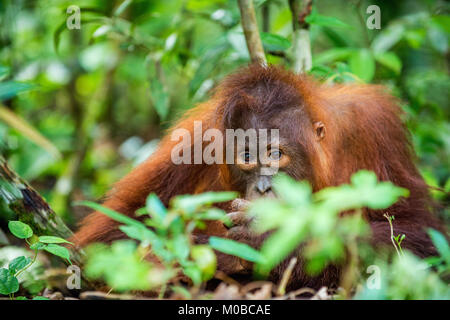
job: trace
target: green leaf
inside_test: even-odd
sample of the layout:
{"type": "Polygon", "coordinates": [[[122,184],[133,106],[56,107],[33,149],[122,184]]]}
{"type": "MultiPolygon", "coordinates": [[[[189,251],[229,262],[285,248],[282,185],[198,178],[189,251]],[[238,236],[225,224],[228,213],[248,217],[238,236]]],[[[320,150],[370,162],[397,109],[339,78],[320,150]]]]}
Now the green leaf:
{"type": "Polygon", "coordinates": [[[315,198],[322,201],[322,205],[328,210],[340,212],[351,209],[366,207],[374,209],[383,209],[387,208],[396,202],[400,196],[407,197],[409,193],[408,189],[401,188],[394,185],[390,182],[377,182],[377,176],[371,171],[361,170],[354,174],[351,179],[352,185],[342,185],[338,187],[331,187],[323,189],[315,194],[315,198]]]}
{"type": "Polygon", "coordinates": [[[273,178],[273,185],[276,193],[284,200],[290,205],[295,206],[303,206],[307,205],[310,201],[311,196],[312,192],[312,188],[307,181],[298,182],[286,174],[280,173],[273,178]]]}
{"type": "Polygon", "coordinates": [[[442,28],[438,27],[438,26],[439,25],[431,23],[427,31],[427,35],[433,48],[442,54],[445,54],[448,50],[448,36],[442,28]]]}
{"type": "Polygon", "coordinates": [[[450,248],[448,243],[447,240],[444,235],[436,230],[430,228],[429,230],[428,228],[428,233],[433,243],[440,255],[446,262],[450,267],[450,248]]]}
{"type": "MultiPolygon", "coordinates": [[[[58,51],[59,43],[60,43],[61,35],[63,31],[68,30],[66,20],[64,20],[56,29],[53,35],[53,43],[55,51],[58,51]]],[[[85,25],[93,23],[96,24],[101,24],[105,22],[106,18],[104,17],[101,17],[97,18],[85,19],[81,18],[80,25],[84,26],[85,25]]],[[[102,14],[104,13],[95,8],[80,8],[81,13],[82,12],[90,12],[102,14]]]]}
{"type": "Polygon", "coordinates": [[[2,80],[9,75],[10,69],[9,67],[4,66],[0,65],[0,81],[2,80]]]}
{"type": "Polygon", "coordinates": [[[26,239],[31,237],[33,234],[31,227],[26,224],[19,221],[9,221],[8,226],[8,227],[12,234],[18,238],[22,239],[26,239]]]}
{"type": "Polygon", "coordinates": [[[205,245],[197,245],[191,248],[191,255],[199,269],[201,270],[202,274],[202,281],[206,281],[210,279],[214,276],[216,270],[217,264],[217,260],[215,255],[213,251],[209,246],[205,245]]]}
{"type": "Polygon", "coordinates": [[[23,256],[19,256],[11,261],[8,266],[9,270],[14,274],[18,271],[22,269],[28,265],[32,260],[31,258],[23,256]]]}
{"type": "Polygon", "coordinates": [[[0,82],[0,101],[3,101],[11,98],[15,96],[19,93],[29,90],[35,86],[32,84],[13,81],[7,81],[5,82],[0,82]]]}
{"type": "Polygon", "coordinates": [[[314,33],[318,31],[319,32],[323,33],[331,42],[332,47],[343,48],[349,48],[353,46],[354,40],[347,36],[346,32],[337,32],[341,30],[337,29],[339,28],[321,27],[320,30],[314,31],[313,30],[311,36],[312,40],[315,36],[314,33]]]}
{"type": "Polygon", "coordinates": [[[147,228],[142,226],[141,226],[121,225],[123,226],[119,226],[119,229],[126,234],[130,238],[138,240],[142,242],[147,242],[152,243],[156,237],[155,233],[147,228]]]}
{"type": "MultiPolygon", "coordinates": [[[[114,242],[110,247],[104,244],[93,244],[86,248],[87,258],[85,269],[86,276],[96,279],[102,278],[110,286],[119,291],[134,290],[148,290],[151,284],[149,279],[150,271],[153,270],[150,264],[137,253],[135,241],[129,240],[122,240],[114,242]]],[[[157,280],[165,280],[160,274],[157,280]]]]}
{"type": "Polygon", "coordinates": [[[354,186],[363,188],[368,186],[371,187],[376,185],[377,181],[377,177],[375,173],[370,171],[365,170],[361,170],[351,176],[351,181],[354,186]]]}
{"type": "Polygon", "coordinates": [[[88,201],[80,201],[73,204],[77,205],[86,206],[91,208],[106,215],[112,219],[127,225],[132,225],[142,227],[146,228],[145,227],[145,225],[138,221],[123,214],[103,206],[94,202],[88,201]]]}
{"type": "Polygon", "coordinates": [[[274,34],[262,32],[261,35],[261,39],[263,44],[264,50],[269,51],[275,51],[275,52],[288,50],[287,49],[292,45],[290,41],[284,37],[274,34]]]}
{"type": "Polygon", "coordinates": [[[213,236],[209,238],[209,243],[213,249],[221,252],[239,257],[248,261],[255,262],[263,263],[265,260],[263,255],[259,252],[253,248],[243,243],[238,242],[228,239],[221,238],[213,236]]]}
{"type": "Polygon", "coordinates": [[[375,62],[371,52],[367,49],[361,49],[352,53],[349,61],[349,65],[352,72],[353,73],[366,82],[370,82],[373,78],[375,73],[375,62]]]}
{"type": "Polygon", "coordinates": [[[248,212],[249,215],[257,217],[257,223],[252,224],[252,228],[253,226],[257,232],[262,233],[275,228],[279,226],[284,224],[286,217],[291,214],[291,207],[285,204],[280,202],[279,199],[262,198],[256,200],[251,203],[248,212]],[[276,215],[272,214],[275,212],[277,213],[276,215]]]}
{"type": "Polygon", "coordinates": [[[399,75],[402,67],[402,63],[400,59],[395,53],[391,52],[383,52],[385,53],[380,53],[375,55],[375,60],[382,65],[390,69],[396,73],[398,75],[399,75]]]}
{"type": "Polygon", "coordinates": [[[51,300],[49,298],[42,296],[36,296],[31,300],[51,300]]]}
{"type": "Polygon", "coordinates": [[[319,53],[313,57],[313,61],[314,65],[326,64],[332,62],[334,62],[340,60],[345,60],[350,57],[350,56],[354,50],[355,49],[349,48],[333,48],[319,53]]]}
{"type": "Polygon", "coordinates": [[[172,219],[168,227],[168,230],[174,235],[182,234],[184,231],[184,227],[185,225],[183,219],[177,214],[173,220],[172,219]]]}
{"type": "Polygon", "coordinates": [[[121,15],[133,1],[134,0],[124,0],[114,12],[114,15],[117,16],[121,15]]]}
{"type": "Polygon", "coordinates": [[[39,238],[39,242],[44,243],[51,244],[64,243],[73,244],[73,243],[66,240],[62,238],[54,236],[40,236],[39,238]]]}
{"type": "Polygon", "coordinates": [[[371,193],[371,197],[367,197],[367,206],[373,209],[384,209],[389,207],[396,202],[399,197],[406,197],[409,195],[409,191],[407,189],[399,188],[388,182],[380,182],[377,186],[371,193]]]}
{"type": "Polygon", "coordinates": [[[70,262],[70,253],[68,249],[59,245],[55,244],[49,244],[43,249],[46,251],[62,258],[65,259],[70,262]]]}
{"type": "Polygon", "coordinates": [[[448,34],[450,34],[450,15],[446,15],[442,14],[444,15],[434,15],[431,20],[433,24],[438,26],[443,29],[442,30],[448,34]]]}
{"type": "Polygon", "coordinates": [[[47,245],[40,242],[36,242],[31,245],[30,244],[30,249],[33,250],[41,250],[47,246],[47,245]]]}
{"type": "Polygon", "coordinates": [[[260,274],[265,275],[292,252],[302,241],[306,234],[304,219],[299,219],[291,218],[276,231],[269,236],[263,244],[260,250],[262,255],[265,258],[258,262],[256,269],[260,274]]]}
{"type": "Polygon", "coordinates": [[[220,220],[227,224],[228,223],[230,222],[229,219],[224,211],[220,209],[216,208],[211,208],[205,211],[206,212],[199,213],[196,215],[196,219],[201,220],[220,220]]]}
{"type": "Polygon", "coordinates": [[[202,273],[200,269],[195,265],[188,265],[190,266],[183,267],[183,273],[191,279],[196,286],[202,282],[202,273]]]}
{"type": "Polygon", "coordinates": [[[203,206],[210,205],[214,203],[230,201],[237,197],[237,192],[206,192],[201,194],[195,195],[183,195],[173,198],[172,202],[174,207],[182,210],[188,213],[192,214],[196,211],[203,206]]]}
{"type": "Polygon", "coordinates": [[[102,36],[106,34],[112,30],[113,30],[113,27],[109,25],[103,25],[99,27],[98,27],[92,35],[92,38],[97,38],[102,36]]]}
{"type": "Polygon", "coordinates": [[[444,186],[444,191],[448,193],[450,193],[450,177],[449,177],[446,182],[444,186]]]}
{"type": "Polygon", "coordinates": [[[9,270],[5,268],[1,268],[0,271],[0,294],[7,295],[17,292],[19,289],[19,284],[18,280],[15,276],[11,274],[9,270]]]}
{"type": "Polygon", "coordinates": [[[165,218],[167,214],[167,210],[156,194],[152,193],[147,197],[146,202],[146,207],[147,211],[152,217],[158,221],[163,221],[165,218]]]}
{"type": "Polygon", "coordinates": [[[168,246],[169,250],[175,255],[178,260],[178,261],[182,261],[186,260],[189,255],[190,245],[189,241],[185,234],[176,234],[172,240],[168,242],[167,246],[168,246]]]}
{"type": "Polygon", "coordinates": [[[305,18],[305,20],[308,24],[329,27],[351,28],[349,25],[338,19],[334,17],[327,16],[321,15],[314,11],[309,15],[305,18]]]}
{"type": "Polygon", "coordinates": [[[185,299],[192,299],[192,294],[185,288],[181,286],[172,286],[170,287],[172,291],[182,296],[184,296],[185,299]]]}
{"type": "Polygon", "coordinates": [[[374,53],[376,54],[385,52],[392,48],[395,44],[401,40],[405,32],[405,28],[403,24],[397,23],[389,26],[390,27],[385,28],[376,36],[372,42],[371,47],[374,53]]]}
{"type": "Polygon", "coordinates": [[[339,237],[335,235],[332,235],[325,237],[319,242],[313,243],[315,242],[310,243],[305,249],[304,253],[308,260],[307,262],[306,271],[312,275],[320,273],[326,266],[329,262],[334,261],[339,258],[345,256],[345,248],[343,243],[339,237]]]}
{"type": "Polygon", "coordinates": [[[161,120],[165,120],[169,112],[169,95],[167,91],[161,82],[157,77],[153,77],[150,81],[150,88],[152,100],[154,106],[157,113],[161,119],[161,120]]]}
{"type": "Polygon", "coordinates": [[[248,49],[247,49],[245,37],[243,33],[244,32],[239,32],[232,30],[227,33],[227,40],[234,50],[238,55],[240,59],[248,59],[249,57],[248,49]]]}

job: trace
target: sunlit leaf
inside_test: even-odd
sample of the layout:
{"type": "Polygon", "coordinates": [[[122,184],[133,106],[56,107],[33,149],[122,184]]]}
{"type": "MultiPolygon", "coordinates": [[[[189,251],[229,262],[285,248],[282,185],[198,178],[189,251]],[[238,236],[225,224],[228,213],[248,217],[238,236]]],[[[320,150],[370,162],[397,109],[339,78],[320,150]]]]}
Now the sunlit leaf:
{"type": "Polygon", "coordinates": [[[70,253],[68,249],[59,245],[55,244],[49,244],[43,249],[46,251],[64,259],[70,262],[70,253]]]}
{"type": "Polygon", "coordinates": [[[117,16],[121,15],[128,7],[133,1],[134,0],[124,0],[117,8],[114,12],[114,15],[117,16]]]}
{"type": "Polygon", "coordinates": [[[66,240],[62,238],[53,236],[40,236],[39,239],[40,242],[43,243],[48,243],[46,244],[55,243],[53,244],[64,243],[73,244],[73,243],[66,240]]]}
{"type": "Polygon", "coordinates": [[[13,274],[27,266],[32,260],[31,258],[23,256],[19,256],[11,261],[8,266],[9,269],[13,274]]]}
{"type": "Polygon", "coordinates": [[[261,254],[264,258],[259,259],[257,267],[257,271],[262,274],[265,275],[292,252],[300,243],[304,238],[306,234],[304,228],[305,224],[303,220],[291,218],[276,231],[267,238],[264,242],[260,250],[261,254]]]}
{"type": "Polygon", "coordinates": [[[262,32],[261,34],[261,38],[263,45],[264,49],[267,51],[284,51],[288,49],[291,45],[290,41],[284,37],[274,34],[262,32]]]}
{"type": "Polygon", "coordinates": [[[375,62],[372,54],[369,50],[365,49],[361,49],[352,53],[351,58],[350,56],[349,64],[351,71],[361,79],[369,83],[373,78],[375,73],[375,62]]]}
{"type": "Polygon", "coordinates": [[[168,114],[169,110],[169,96],[166,90],[160,80],[153,76],[150,82],[150,89],[153,102],[156,111],[162,120],[165,120],[168,114]]]}
{"type": "Polygon", "coordinates": [[[443,54],[447,52],[448,50],[449,44],[449,35],[444,32],[444,30],[436,25],[431,25],[428,29],[428,30],[427,34],[431,44],[434,49],[443,54]]]}
{"type": "Polygon", "coordinates": [[[35,85],[28,83],[13,81],[6,81],[4,82],[0,82],[0,101],[3,101],[11,98],[22,92],[27,91],[35,87],[35,85]]]}
{"type": "Polygon", "coordinates": [[[333,48],[328,50],[327,50],[317,54],[313,56],[313,63],[316,65],[321,64],[325,64],[339,60],[344,60],[350,57],[350,56],[354,50],[355,49],[349,48],[333,48]]]}
{"type": "Polygon", "coordinates": [[[440,255],[446,262],[450,267],[450,247],[447,241],[447,240],[443,234],[433,229],[428,229],[428,233],[430,236],[433,243],[438,251],[440,255]]]}
{"type": "Polygon", "coordinates": [[[337,18],[328,16],[321,15],[316,12],[313,11],[312,13],[305,18],[305,20],[308,24],[315,25],[330,27],[350,28],[350,26],[337,18]]]}
{"type": "MultiPolygon", "coordinates": [[[[119,291],[134,290],[148,290],[151,285],[150,277],[151,265],[144,259],[137,254],[136,245],[133,241],[127,240],[121,240],[113,243],[110,247],[103,244],[95,244],[90,246],[86,249],[87,253],[87,261],[85,267],[85,272],[87,276],[94,279],[103,278],[108,285],[119,291]]],[[[166,280],[159,275],[160,280],[166,280]]]]}
{"type": "Polygon", "coordinates": [[[216,203],[230,201],[237,197],[237,192],[207,192],[202,194],[194,195],[184,195],[173,198],[172,203],[174,207],[179,208],[189,213],[193,213],[201,207],[206,205],[210,205],[216,203]]]}
{"type": "Polygon", "coordinates": [[[10,69],[9,67],[4,66],[0,65],[0,81],[2,80],[9,75],[10,69]]]}
{"type": "Polygon", "coordinates": [[[33,235],[33,231],[30,226],[22,222],[18,221],[9,221],[8,223],[8,227],[12,234],[18,238],[22,239],[26,239],[31,237],[33,235]]]}
{"type": "Polygon", "coordinates": [[[227,254],[233,255],[252,262],[263,262],[265,261],[264,257],[261,253],[249,246],[243,243],[238,242],[228,239],[220,238],[214,236],[209,238],[209,243],[213,249],[220,251],[227,254]]]}
{"type": "Polygon", "coordinates": [[[405,29],[404,25],[399,23],[395,23],[397,24],[392,24],[386,28],[383,28],[381,32],[373,39],[371,46],[372,50],[376,54],[385,52],[389,50],[402,39],[403,35],[404,35],[405,29]]]}
{"type": "Polygon", "coordinates": [[[192,247],[191,251],[191,255],[199,269],[201,270],[202,274],[202,281],[206,281],[210,279],[214,276],[216,269],[217,264],[216,257],[212,249],[205,245],[197,245],[192,247]]]}
{"type": "Polygon", "coordinates": [[[18,280],[15,276],[11,274],[9,270],[1,267],[0,272],[0,294],[6,295],[17,292],[19,289],[19,284],[18,280]]]}
{"type": "Polygon", "coordinates": [[[138,221],[125,215],[113,210],[91,201],[78,201],[80,202],[75,202],[74,205],[79,205],[88,207],[93,209],[106,215],[114,220],[128,225],[132,225],[140,227],[145,227],[145,225],[138,221]]]}
{"type": "Polygon", "coordinates": [[[147,197],[146,202],[146,207],[147,211],[151,216],[159,221],[163,221],[165,218],[167,214],[167,210],[164,205],[161,201],[157,196],[156,194],[152,193],[147,197]]]}
{"type": "Polygon", "coordinates": [[[273,178],[273,184],[275,192],[283,199],[289,204],[293,206],[300,206],[308,204],[312,191],[311,187],[307,181],[297,182],[286,174],[279,174],[273,178]]]}
{"type": "Polygon", "coordinates": [[[395,53],[391,52],[383,52],[385,53],[376,54],[375,56],[375,60],[382,65],[390,69],[396,73],[397,75],[401,73],[400,72],[402,67],[402,63],[400,59],[395,53]]]}
{"type": "Polygon", "coordinates": [[[118,228],[123,232],[129,237],[140,241],[145,242],[153,243],[156,237],[156,236],[153,231],[150,230],[144,226],[128,225],[122,225],[118,228]]]}

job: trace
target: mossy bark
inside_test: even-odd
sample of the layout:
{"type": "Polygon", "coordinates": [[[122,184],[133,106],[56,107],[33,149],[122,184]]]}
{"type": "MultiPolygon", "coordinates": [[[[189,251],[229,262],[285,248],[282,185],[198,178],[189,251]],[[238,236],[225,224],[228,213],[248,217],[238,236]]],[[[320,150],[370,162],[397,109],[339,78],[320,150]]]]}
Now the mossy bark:
{"type": "MultiPolygon", "coordinates": [[[[72,235],[71,231],[55,213],[44,199],[25,181],[17,175],[14,171],[9,168],[5,159],[0,156],[0,208],[7,210],[16,215],[17,219],[29,225],[33,230],[34,234],[39,236],[44,235],[50,235],[64,238],[68,238],[72,235]]],[[[68,248],[71,252],[71,260],[76,264],[80,264],[83,253],[69,245],[68,248]]]]}

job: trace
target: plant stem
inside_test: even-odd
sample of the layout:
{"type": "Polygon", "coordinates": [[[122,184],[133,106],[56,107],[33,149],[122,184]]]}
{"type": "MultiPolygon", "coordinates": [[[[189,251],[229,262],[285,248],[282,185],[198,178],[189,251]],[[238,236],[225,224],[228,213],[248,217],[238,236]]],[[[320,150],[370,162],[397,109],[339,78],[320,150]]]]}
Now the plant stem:
{"type": "Polygon", "coordinates": [[[386,213],[382,216],[386,217],[389,223],[390,227],[390,235],[391,241],[396,251],[400,258],[402,255],[399,250],[395,242],[393,230],[393,225],[391,220],[391,216],[387,213],[386,213]]]}
{"type": "Polygon", "coordinates": [[[294,268],[297,263],[297,258],[295,257],[293,257],[290,261],[288,266],[284,272],[277,291],[278,295],[282,296],[283,295],[285,294],[287,284],[288,284],[290,277],[294,268]]]}
{"type": "Polygon", "coordinates": [[[162,286],[158,296],[159,301],[160,300],[164,298],[164,295],[166,291],[167,287],[167,283],[164,283],[162,286]]]}
{"type": "Polygon", "coordinates": [[[264,52],[258,28],[253,2],[252,0],[238,0],[240,12],[241,12],[241,20],[242,26],[245,36],[247,45],[251,60],[254,63],[258,63],[262,65],[266,65],[267,63],[264,52]]]}
{"type": "Polygon", "coordinates": [[[20,274],[31,266],[36,260],[38,252],[38,250],[35,250],[35,254],[31,262],[23,268],[16,273],[15,275],[16,279],[20,274]]]}
{"type": "Polygon", "coordinates": [[[289,0],[289,6],[291,11],[292,17],[293,39],[292,51],[293,59],[293,69],[295,73],[302,73],[308,71],[312,68],[312,58],[309,34],[309,26],[304,19],[311,13],[312,4],[312,0],[302,0],[302,12],[300,9],[299,0],[289,0]]]}

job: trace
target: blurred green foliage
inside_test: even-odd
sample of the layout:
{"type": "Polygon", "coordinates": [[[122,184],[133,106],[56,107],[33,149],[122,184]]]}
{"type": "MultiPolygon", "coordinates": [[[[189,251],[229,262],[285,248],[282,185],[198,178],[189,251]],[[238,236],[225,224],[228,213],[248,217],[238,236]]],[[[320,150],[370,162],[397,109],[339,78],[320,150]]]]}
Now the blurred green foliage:
{"type": "MultiPolygon", "coordinates": [[[[104,279],[108,285],[118,291],[135,290],[146,290],[159,288],[161,297],[164,296],[167,284],[172,279],[182,274],[189,278],[195,286],[200,286],[202,282],[210,279],[214,276],[216,269],[216,257],[210,246],[194,244],[192,232],[196,229],[204,229],[207,220],[220,220],[229,225],[225,212],[211,206],[215,203],[229,201],[235,198],[237,194],[233,192],[208,192],[202,194],[177,196],[172,199],[170,208],[166,208],[156,195],[152,193],[147,198],[145,207],[138,210],[137,215],[145,217],[141,222],[95,203],[85,201],[80,203],[106,215],[122,224],[119,229],[129,237],[138,241],[139,247],[135,242],[127,240],[114,242],[111,247],[104,244],[92,244],[87,249],[87,259],[86,268],[87,276],[96,279],[104,279]]],[[[232,244],[239,245],[257,254],[256,250],[245,245],[228,240],[232,244]]]]}
{"type": "MultiPolygon", "coordinates": [[[[87,249],[86,275],[94,279],[103,279],[114,291],[153,290],[162,298],[170,285],[170,291],[184,290],[184,296],[190,298],[195,289],[182,287],[179,282],[181,273],[189,278],[196,289],[215,275],[217,260],[213,249],[254,263],[255,274],[264,277],[283,260],[295,258],[296,263],[305,264],[305,271],[311,275],[317,275],[331,264],[344,266],[340,282],[341,290],[336,293],[335,299],[348,298],[351,289],[356,288],[356,299],[450,299],[450,289],[444,280],[450,272],[450,250],[446,238],[435,230],[429,229],[430,235],[440,255],[421,260],[409,252],[400,250],[393,258],[375,252],[369,245],[370,228],[361,215],[361,208],[383,209],[389,207],[401,197],[408,196],[409,192],[388,182],[378,182],[375,173],[362,170],[352,176],[351,184],[327,188],[313,194],[310,186],[306,181],[299,182],[282,173],[274,178],[274,190],[279,197],[275,199],[258,199],[251,204],[248,213],[253,216],[251,227],[256,234],[272,232],[264,241],[259,251],[243,243],[217,237],[210,237],[208,244],[195,244],[193,232],[195,228],[204,229],[206,220],[221,220],[226,222],[227,216],[222,210],[212,207],[212,203],[228,201],[237,196],[231,192],[207,193],[174,197],[169,208],[165,208],[155,194],[149,194],[145,207],[138,210],[137,214],[146,218],[141,222],[92,202],[80,202],[121,223],[119,229],[139,243],[128,240],[119,240],[110,245],[98,243],[90,245],[87,249]],[[368,265],[378,270],[377,286],[370,285],[371,281],[358,271],[368,265]],[[354,215],[340,216],[342,211],[355,211],[354,215]],[[300,255],[296,256],[298,246],[302,248],[300,255]]],[[[392,237],[394,242],[395,224],[391,218],[392,237]]]]}
{"type": "Polygon", "coordinates": [[[362,239],[368,234],[369,229],[360,212],[357,214],[340,217],[340,213],[350,210],[358,210],[366,207],[373,209],[386,209],[396,202],[402,196],[409,196],[408,190],[397,187],[389,182],[378,182],[375,173],[362,170],[352,176],[350,184],[337,187],[329,187],[312,195],[312,189],[308,182],[298,182],[286,175],[279,175],[274,178],[274,190],[280,197],[276,199],[259,199],[253,202],[248,212],[255,216],[254,227],[259,234],[276,229],[265,241],[261,248],[261,252],[265,259],[256,266],[259,273],[266,274],[284,259],[302,243],[304,246],[302,252],[307,261],[306,271],[312,274],[319,274],[330,262],[339,262],[344,258],[347,247],[358,237],[362,239]],[[277,215],[272,214],[277,211],[277,215]]]}

